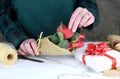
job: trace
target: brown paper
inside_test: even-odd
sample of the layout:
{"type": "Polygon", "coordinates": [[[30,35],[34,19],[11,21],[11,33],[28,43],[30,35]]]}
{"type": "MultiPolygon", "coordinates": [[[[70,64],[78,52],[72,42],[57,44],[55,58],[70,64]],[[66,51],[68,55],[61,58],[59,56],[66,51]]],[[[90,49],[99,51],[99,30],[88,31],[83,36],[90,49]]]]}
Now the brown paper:
{"type": "Polygon", "coordinates": [[[107,39],[112,47],[113,48],[120,51],[120,35],[109,35],[108,34],[107,39]]]}
{"type": "Polygon", "coordinates": [[[50,41],[49,41],[48,37],[44,37],[46,38],[41,39],[40,43],[39,47],[40,46],[39,50],[41,53],[39,54],[44,55],[64,55],[72,53],[68,50],[60,47],[56,45],[50,41]]]}
{"type": "Polygon", "coordinates": [[[120,66],[116,68],[118,69],[116,70],[120,71],[120,66]]]}
{"type": "Polygon", "coordinates": [[[116,69],[110,69],[112,70],[107,70],[103,72],[104,77],[105,76],[114,77],[120,77],[120,71],[116,69]]]}
{"type": "Polygon", "coordinates": [[[0,63],[2,63],[4,65],[8,66],[14,64],[17,60],[17,51],[14,49],[9,45],[2,43],[0,43],[0,63]]]}

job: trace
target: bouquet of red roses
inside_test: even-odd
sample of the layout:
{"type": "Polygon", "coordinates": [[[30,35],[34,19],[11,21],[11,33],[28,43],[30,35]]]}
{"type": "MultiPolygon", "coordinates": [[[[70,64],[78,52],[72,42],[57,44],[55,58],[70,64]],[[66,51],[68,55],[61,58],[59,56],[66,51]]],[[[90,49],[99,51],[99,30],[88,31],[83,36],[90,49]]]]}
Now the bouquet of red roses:
{"type": "Polygon", "coordinates": [[[85,35],[77,32],[73,33],[71,30],[66,27],[67,26],[61,23],[57,28],[57,32],[55,34],[45,37],[41,39],[41,43],[39,44],[41,44],[39,49],[41,53],[41,54],[46,55],[62,55],[71,53],[72,51],[78,48],[80,48],[84,45],[83,42],[84,38],[85,40],[85,35]]]}

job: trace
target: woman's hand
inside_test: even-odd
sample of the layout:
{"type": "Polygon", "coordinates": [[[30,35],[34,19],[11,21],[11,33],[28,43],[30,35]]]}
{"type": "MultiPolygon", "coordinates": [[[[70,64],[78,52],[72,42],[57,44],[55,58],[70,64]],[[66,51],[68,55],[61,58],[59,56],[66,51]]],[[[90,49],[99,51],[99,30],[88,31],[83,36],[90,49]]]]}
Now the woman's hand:
{"type": "Polygon", "coordinates": [[[21,43],[19,50],[18,48],[18,53],[21,55],[30,55],[34,56],[35,55],[39,55],[39,52],[37,48],[37,41],[36,43],[35,39],[28,39],[24,41],[21,43]]]}
{"type": "Polygon", "coordinates": [[[85,8],[78,7],[73,13],[70,19],[68,27],[70,29],[74,32],[76,31],[78,27],[81,28],[82,26],[85,27],[89,26],[90,24],[94,23],[95,19],[95,18],[92,14],[91,12],[90,12],[85,8]]]}

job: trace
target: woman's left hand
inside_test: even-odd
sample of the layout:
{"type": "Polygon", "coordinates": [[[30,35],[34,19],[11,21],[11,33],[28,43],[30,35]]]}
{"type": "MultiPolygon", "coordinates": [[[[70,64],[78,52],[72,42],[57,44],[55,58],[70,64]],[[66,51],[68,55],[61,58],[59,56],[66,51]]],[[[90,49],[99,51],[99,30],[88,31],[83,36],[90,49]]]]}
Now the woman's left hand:
{"type": "Polygon", "coordinates": [[[85,27],[86,27],[93,23],[94,23],[95,19],[95,18],[91,12],[90,12],[85,8],[78,7],[73,13],[70,19],[69,23],[68,28],[72,30],[72,32],[76,32],[77,28],[80,27],[78,28],[85,27]]]}

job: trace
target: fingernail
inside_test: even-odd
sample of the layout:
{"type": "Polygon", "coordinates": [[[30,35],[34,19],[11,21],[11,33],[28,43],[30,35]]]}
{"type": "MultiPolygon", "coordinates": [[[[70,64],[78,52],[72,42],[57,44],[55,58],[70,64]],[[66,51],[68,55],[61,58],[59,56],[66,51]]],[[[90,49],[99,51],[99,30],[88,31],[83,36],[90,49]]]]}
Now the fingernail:
{"type": "Polygon", "coordinates": [[[75,32],[77,30],[73,29],[72,32],[75,32]]]}
{"type": "Polygon", "coordinates": [[[38,51],[36,54],[37,55],[39,55],[38,51]]]}
{"type": "Polygon", "coordinates": [[[68,29],[71,29],[69,26],[68,29]]]}
{"type": "Polygon", "coordinates": [[[39,51],[37,49],[36,51],[36,55],[39,55],[39,51]]]}

